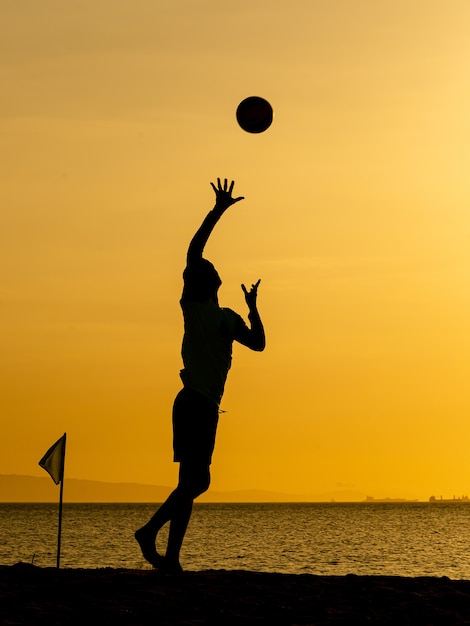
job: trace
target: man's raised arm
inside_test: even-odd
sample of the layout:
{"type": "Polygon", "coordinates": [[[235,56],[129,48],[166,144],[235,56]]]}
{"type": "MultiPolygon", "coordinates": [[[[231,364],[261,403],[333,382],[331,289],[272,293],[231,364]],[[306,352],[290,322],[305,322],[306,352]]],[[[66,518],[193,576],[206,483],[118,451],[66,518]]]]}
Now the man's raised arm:
{"type": "Polygon", "coordinates": [[[244,199],[242,196],[235,198],[231,197],[234,185],[234,180],[228,185],[227,179],[224,179],[223,186],[219,177],[217,180],[217,188],[212,182],[210,183],[216,195],[216,202],[214,207],[208,214],[195,234],[190,243],[187,255],[187,263],[189,264],[202,258],[204,248],[215,226],[224,212],[232,205],[237,202],[244,199]]]}
{"type": "Polygon", "coordinates": [[[242,330],[241,328],[239,334],[234,338],[239,342],[251,349],[257,351],[263,351],[266,344],[264,329],[257,307],[257,293],[260,280],[253,284],[249,292],[242,283],[242,289],[245,295],[245,300],[249,310],[248,318],[250,323],[250,328],[246,327],[242,330]]]}

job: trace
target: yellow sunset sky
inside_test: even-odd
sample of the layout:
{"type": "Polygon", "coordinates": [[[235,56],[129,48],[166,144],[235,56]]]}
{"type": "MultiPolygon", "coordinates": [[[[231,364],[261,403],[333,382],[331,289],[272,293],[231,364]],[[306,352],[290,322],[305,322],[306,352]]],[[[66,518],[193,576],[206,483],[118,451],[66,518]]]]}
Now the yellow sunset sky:
{"type": "Polygon", "coordinates": [[[267,348],[261,355],[237,345],[226,388],[212,468],[214,490],[263,489],[303,495],[347,490],[381,497],[427,498],[433,494],[448,497],[470,493],[469,321],[470,317],[470,3],[466,0],[67,0],[5,0],[0,4],[1,50],[0,158],[1,162],[0,262],[1,404],[0,474],[46,475],[36,463],[49,446],[66,431],[68,436],[66,475],[77,479],[173,485],[177,474],[171,451],[171,406],[180,385],[182,318],[179,303],[187,244],[215,199],[209,183],[219,176],[235,180],[235,194],[246,196],[222,217],[205,251],[223,279],[219,302],[247,316],[241,285],[260,278],[259,307],[266,328],[267,348]],[[272,127],[260,136],[239,129],[234,116],[239,101],[252,94],[268,98],[276,112],[272,127]]]}

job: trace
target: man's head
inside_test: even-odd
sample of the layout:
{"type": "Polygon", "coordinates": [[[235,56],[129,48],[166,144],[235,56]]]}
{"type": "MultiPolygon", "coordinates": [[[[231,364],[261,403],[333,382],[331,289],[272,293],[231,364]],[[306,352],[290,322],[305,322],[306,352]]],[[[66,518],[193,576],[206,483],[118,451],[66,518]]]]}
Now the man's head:
{"type": "Polygon", "coordinates": [[[222,283],[220,277],[213,264],[204,258],[202,258],[186,268],[184,274],[185,279],[188,278],[190,272],[190,283],[202,299],[214,298],[217,302],[217,293],[219,288],[222,283]]]}

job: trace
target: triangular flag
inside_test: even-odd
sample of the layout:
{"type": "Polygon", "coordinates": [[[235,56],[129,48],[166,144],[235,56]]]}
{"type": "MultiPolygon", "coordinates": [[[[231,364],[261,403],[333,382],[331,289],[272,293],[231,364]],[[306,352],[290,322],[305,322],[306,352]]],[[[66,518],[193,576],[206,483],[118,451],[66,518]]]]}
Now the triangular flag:
{"type": "Polygon", "coordinates": [[[63,479],[66,433],[60,439],[51,446],[39,462],[39,465],[49,473],[56,485],[60,483],[63,479]]]}

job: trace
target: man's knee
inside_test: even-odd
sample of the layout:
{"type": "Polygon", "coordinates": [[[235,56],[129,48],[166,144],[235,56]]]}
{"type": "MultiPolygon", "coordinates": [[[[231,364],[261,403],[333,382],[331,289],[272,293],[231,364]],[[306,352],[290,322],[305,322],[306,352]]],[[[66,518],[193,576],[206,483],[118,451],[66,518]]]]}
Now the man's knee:
{"type": "Polygon", "coordinates": [[[189,463],[189,464],[181,463],[180,472],[179,488],[180,488],[190,494],[193,499],[197,498],[198,496],[207,491],[210,485],[210,470],[209,466],[189,463]]]}
{"type": "Polygon", "coordinates": [[[193,497],[196,498],[208,490],[210,485],[210,476],[208,472],[207,476],[202,477],[197,481],[195,481],[193,488],[194,488],[193,497]]]}

